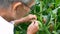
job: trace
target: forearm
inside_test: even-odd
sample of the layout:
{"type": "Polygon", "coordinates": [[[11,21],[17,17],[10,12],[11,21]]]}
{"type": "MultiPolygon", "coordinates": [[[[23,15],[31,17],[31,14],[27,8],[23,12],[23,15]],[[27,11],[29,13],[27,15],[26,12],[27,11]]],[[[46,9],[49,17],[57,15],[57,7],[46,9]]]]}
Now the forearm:
{"type": "Polygon", "coordinates": [[[24,18],[20,18],[22,19],[14,20],[15,24],[19,24],[25,22],[25,19],[24,18]]]}

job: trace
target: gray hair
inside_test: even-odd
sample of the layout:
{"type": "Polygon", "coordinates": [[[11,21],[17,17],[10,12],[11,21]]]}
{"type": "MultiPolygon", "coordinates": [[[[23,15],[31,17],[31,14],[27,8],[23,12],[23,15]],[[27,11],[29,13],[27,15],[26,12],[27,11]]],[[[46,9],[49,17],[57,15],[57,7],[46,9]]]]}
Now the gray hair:
{"type": "Polygon", "coordinates": [[[27,4],[31,2],[33,0],[0,0],[0,6],[3,7],[8,7],[14,2],[21,2],[27,5],[27,4]]]}

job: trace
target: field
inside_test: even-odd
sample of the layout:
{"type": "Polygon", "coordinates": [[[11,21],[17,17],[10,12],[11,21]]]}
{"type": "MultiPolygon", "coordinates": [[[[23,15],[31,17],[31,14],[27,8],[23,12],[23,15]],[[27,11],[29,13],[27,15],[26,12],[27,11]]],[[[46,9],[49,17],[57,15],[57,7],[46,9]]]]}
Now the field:
{"type": "MultiPolygon", "coordinates": [[[[37,20],[39,21],[39,31],[35,34],[60,34],[60,0],[35,0],[35,5],[31,7],[31,12],[28,14],[33,14],[37,16],[37,20]]],[[[26,34],[27,26],[28,28],[29,22],[28,24],[24,23],[22,24],[21,24],[17,26],[16,25],[14,30],[15,34],[26,34]]]]}

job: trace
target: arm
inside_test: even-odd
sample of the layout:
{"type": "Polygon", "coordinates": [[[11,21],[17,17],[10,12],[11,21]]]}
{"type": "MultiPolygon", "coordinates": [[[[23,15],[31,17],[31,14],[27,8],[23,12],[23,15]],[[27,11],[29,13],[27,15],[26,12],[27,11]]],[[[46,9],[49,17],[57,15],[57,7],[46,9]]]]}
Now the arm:
{"type": "Polygon", "coordinates": [[[19,24],[25,22],[31,22],[31,20],[35,19],[36,21],[37,17],[34,15],[31,14],[23,18],[16,20],[14,20],[15,24],[19,24]]]}
{"type": "Polygon", "coordinates": [[[25,20],[24,18],[20,18],[22,19],[14,20],[15,24],[18,24],[26,21],[25,20]]]}

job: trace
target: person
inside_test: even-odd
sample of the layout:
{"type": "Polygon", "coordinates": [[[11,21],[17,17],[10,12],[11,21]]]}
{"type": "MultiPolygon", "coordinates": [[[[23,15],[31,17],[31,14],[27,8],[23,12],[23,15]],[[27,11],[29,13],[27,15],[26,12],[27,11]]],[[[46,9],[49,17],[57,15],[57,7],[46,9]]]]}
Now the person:
{"type": "Polygon", "coordinates": [[[35,4],[35,0],[0,0],[0,34],[14,34],[14,31],[13,30],[14,30],[14,25],[17,25],[24,22],[33,22],[28,26],[28,28],[27,28],[27,34],[36,34],[37,31],[38,31],[39,27],[38,27],[38,21],[37,21],[37,17],[34,15],[31,14],[30,15],[25,16],[27,14],[30,12],[30,8],[35,4]],[[25,16],[25,17],[24,16],[25,16]]]}

